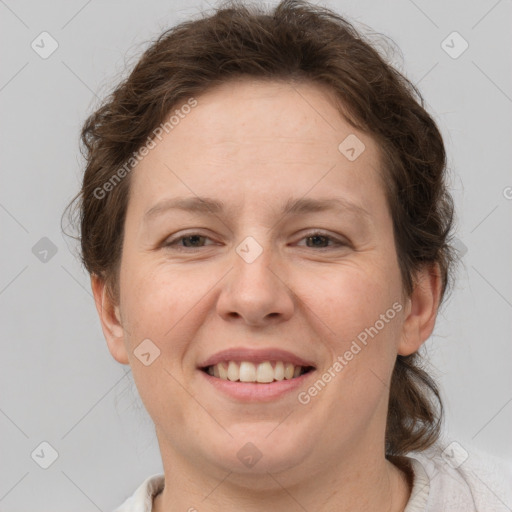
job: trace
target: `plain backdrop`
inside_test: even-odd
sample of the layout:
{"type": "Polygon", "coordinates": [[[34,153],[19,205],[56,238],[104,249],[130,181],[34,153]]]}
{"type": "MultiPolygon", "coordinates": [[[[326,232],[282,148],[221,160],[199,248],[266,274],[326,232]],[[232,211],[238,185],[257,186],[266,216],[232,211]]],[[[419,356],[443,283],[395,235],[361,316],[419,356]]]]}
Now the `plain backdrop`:
{"type": "MultiPolygon", "coordinates": [[[[151,420],[142,406],[128,368],[112,360],[101,331],[86,274],[73,252],[75,245],[61,234],[60,221],[65,205],[78,190],[83,164],[78,147],[79,130],[86,117],[161,31],[210,7],[203,1],[160,1],[62,0],[50,2],[4,0],[0,2],[0,35],[2,62],[0,70],[1,168],[0,213],[2,249],[0,266],[1,348],[0,371],[0,512],[113,510],[149,475],[163,470],[151,420]],[[57,44],[57,49],[45,59],[40,55],[57,44]]],[[[457,244],[462,257],[457,284],[439,317],[434,334],[425,346],[446,404],[445,443],[456,441],[470,453],[472,446],[512,460],[512,325],[512,172],[512,80],[510,50],[512,46],[512,6],[510,1],[376,0],[323,1],[364,30],[366,26],[391,38],[401,50],[391,61],[419,87],[444,136],[449,158],[450,184],[457,208],[457,244]]]]}

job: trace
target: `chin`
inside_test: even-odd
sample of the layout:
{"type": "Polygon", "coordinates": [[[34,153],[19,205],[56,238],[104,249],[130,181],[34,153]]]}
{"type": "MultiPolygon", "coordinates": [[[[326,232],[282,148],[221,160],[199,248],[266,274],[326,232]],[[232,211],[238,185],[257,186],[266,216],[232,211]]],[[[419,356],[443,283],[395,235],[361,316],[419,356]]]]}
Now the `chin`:
{"type": "Polygon", "coordinates": [[[309,445],[311,436],[303,436],[298,433],[294,435],[290,432],[290,425],[283,424],[279,425],[274,422],[263,425],[259,423],[247,425],[240,424],[228,430],[233,437],[223,436],[210,444],[211,449],[216,443],[216,448],[208,451],[208,456],[214,465],[221,466],[224,470],[241,475],[265,475],[269,473],[277,473],[289,470],[302,464],[314,447],[309,445]]]}

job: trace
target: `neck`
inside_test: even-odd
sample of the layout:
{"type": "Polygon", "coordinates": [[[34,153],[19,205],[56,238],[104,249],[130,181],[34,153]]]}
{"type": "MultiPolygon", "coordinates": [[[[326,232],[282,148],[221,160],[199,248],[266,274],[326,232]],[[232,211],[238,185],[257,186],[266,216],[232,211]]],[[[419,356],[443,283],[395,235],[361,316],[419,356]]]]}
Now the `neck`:
{"type": "Polygon", "coordinates": [[[385,458],[383,453],[368,459],[356,453],[342,458],[336,465],[322,464],[321,468],[298,468],[280,473],[266,473],[248,476],[221,470],[217,467],[195,466],[179,454],[173,453],[162,460],[172,462],[164,467],[166,484],[164,490],[154,499],[153,512],[195,511],[206,512],[233,510],[243,510],[249,512],[262,512],[269,509],[296,512],[310,510],[321,512],[361,512],[369,510],[379,510],[387,512],[403,512],[411,494],[408,480],[404,472],[385,458]]]}

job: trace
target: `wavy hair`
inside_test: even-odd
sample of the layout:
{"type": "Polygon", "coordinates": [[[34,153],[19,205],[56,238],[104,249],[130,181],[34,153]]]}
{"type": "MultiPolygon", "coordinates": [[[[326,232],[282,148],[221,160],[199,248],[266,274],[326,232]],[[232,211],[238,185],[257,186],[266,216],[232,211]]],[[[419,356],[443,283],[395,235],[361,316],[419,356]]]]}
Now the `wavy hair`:
{"type": "MultiPolygon", "coordinates": [[[[130,195],[130,172],[100,200],[96,193],[130,158],[178,104],[238,77],[295,82],[306,81],[328,86],[340,103],[340,112],[350,124],[373,137],[381,150],[383,169],[382,181],[392,216],[396,248],[405,296],[413,293],[415,272],[425,265],[439,264],[442,283],[441,302],[452,280],[455,255],[449,242],[454,212],[453,201],[446,184],[446,156],[442,137],[435,122],[426,110],[419,90],[384,58],[370,40],[359,33],[349,21],[331,10],[302,1],[284,0],[268,12],[260,6],[232,1],[197,19],[184,22],[163,32],[145,51],[131,72],[87,119],[81,131],[81,147],[86,163],[81,190],[68,206],[78,218],[82,261],[89,273],[101,276],[115,302],[119,297],[119,276],[125,215],[130,195]]],[[[425,368],[422,355],[415,353],[408,356],[398,356],[391,381],[385,441],[388,457],[427,449],[439,438],[443,412],[439,389],[425,368]]]]}

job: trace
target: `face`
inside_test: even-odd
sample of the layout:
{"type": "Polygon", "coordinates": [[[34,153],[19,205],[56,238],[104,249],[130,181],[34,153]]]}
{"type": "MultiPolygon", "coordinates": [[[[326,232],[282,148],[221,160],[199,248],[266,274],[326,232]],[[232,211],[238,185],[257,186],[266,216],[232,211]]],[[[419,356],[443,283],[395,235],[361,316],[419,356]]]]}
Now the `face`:
{"type": "Polygon", "coordinates": [[[397,354],[418,349],[405,331],[411,306],[403,297],[390,213],[381,182],[382,169],[377,144],[366,134],[354,129],[340,114],[327,91],[317,85],[274,83],[243,80],[222,85],[197,98],[197,105],[166,134],[132,172],[120,274],[119,330],[107,335],[111,352],[118,361],[130,364],[141,397],[154,422],[163,457],[192,462],[212,472],[231,471],[240,475],[281,471],[318,471],[371,452],[382,453],[390,379],[397,354]]]}

